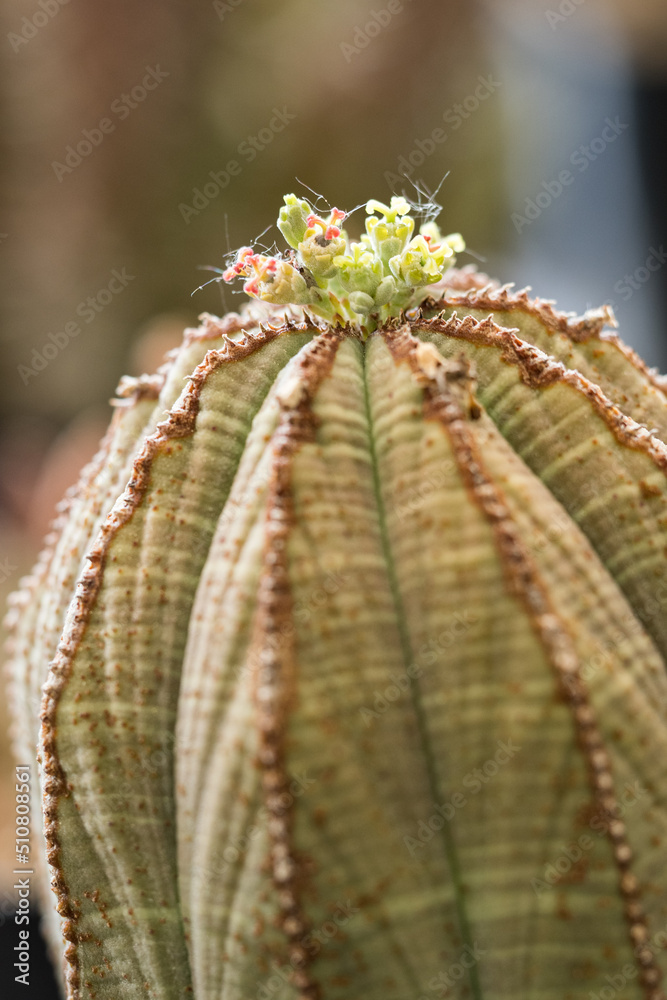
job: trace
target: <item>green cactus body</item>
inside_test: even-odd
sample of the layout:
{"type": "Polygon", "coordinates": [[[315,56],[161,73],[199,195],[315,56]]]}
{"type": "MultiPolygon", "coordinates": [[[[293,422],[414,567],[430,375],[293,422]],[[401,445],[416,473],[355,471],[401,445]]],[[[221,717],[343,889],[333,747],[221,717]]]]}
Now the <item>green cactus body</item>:
{"type": "MultiPolygon", "coordinates": [[[[220,321],[206,315],[154,379],[124,380],[114,421],[100,453],[65,502],[37,569],[13,601],[10,661],[17,753],[24,763],[39,742],[46,854],[54,901],[46,920],[71,998],[177,1000],[417,1000],[445,995],[478,1000],[584,1000],[623,978],[615,997],[658,1000],[667,960],[667,672],[667,446],[667,402],[662,383],[603,326],[612,318],[604,309],[577,320],[465,270],[451,272],[417,307],[393,316],[381,292],[374,315],[361,299],[366,327],[325,325],[290,305],[251,306],[220,321]]],[[[290,238],[300,245],[309,239],[294,202],[287,203],[290,238]]],[[[391,274],[416,267],[417,244],[391,274]]],[[[325,310],[341,315],[332,292],[325,310]]]]}

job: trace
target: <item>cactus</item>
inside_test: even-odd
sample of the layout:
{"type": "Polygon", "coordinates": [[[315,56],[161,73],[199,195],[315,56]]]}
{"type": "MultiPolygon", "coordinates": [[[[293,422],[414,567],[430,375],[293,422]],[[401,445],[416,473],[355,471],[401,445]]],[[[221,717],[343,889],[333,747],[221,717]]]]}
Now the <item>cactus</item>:
{"type": "Polygon", "coordinates": [[[33,574],[12,601],[9,666],[18,763],[41,762],[33,782],[34,866],[42,859],[45,920],[70,998],[177,1000],[430,1000],[438,997],[660,1000],[667,959],[667,673],[667,402],[664,382],[615,336],[608,308],[573,317],[467,269],[450,268],[461,237],[442,239],[427,205],[419,235],[407,201],[369,202],[365,238],[351,244],[337,210],[321,219],[307,203],[287,195],[278,224],[291,249],[274,257],[243,248],[222,277],[244,276],[252,303],[220,320],[205,314],[155,376],[121,380],[113,422],[98,454],[63,503],[33,574]]]}

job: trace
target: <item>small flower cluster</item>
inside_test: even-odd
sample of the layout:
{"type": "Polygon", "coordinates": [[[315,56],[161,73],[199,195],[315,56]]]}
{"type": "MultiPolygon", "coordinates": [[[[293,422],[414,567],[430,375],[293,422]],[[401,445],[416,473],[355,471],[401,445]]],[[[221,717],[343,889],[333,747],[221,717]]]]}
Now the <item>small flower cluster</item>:
{"type": "Polygon", "coordinates": [[[314,316],[334,325],[357,324],[367,334],[387,318],[415,305],[428,295],[428,286],[437,283],[455,260],[455,253],[464,250],[464,243],[459,233],[443,237],[434,221],[422,224],[418,235],[414,235],[415,219],[409,214],[411,206],[404,197],[392,197],[390,207],[373,199],[366,204],[366,231],[359,242],[351,242],[340,225],[346,214],[335,207],[326,219],[319,217],[307,202],[291,194],[285,196],[278,220],[278,227],[292,249],[284,255],[267,256],[245,247],[238,251],[235,261],[222,275],[226,282],[245,276],[244,291],[251,296],[271,303],[301,305],[314,316]]]}

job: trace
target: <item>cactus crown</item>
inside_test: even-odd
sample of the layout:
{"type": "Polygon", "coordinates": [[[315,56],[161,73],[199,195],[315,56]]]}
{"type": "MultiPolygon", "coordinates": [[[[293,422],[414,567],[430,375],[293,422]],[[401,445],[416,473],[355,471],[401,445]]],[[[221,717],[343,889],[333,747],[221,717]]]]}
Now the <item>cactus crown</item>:
{"type": "Polygon", "coordinates": [[[416,222],[410,211],[420,211],[420,206],[411,205],[405,197],[392,197],[389,206],[372,198],[366,205],[366,231],[358,242],[351,242],[345,230],[339,226],[348,214],[334,207],[326,219],[318,215],[307,201],[288,193],[278,216],[278,227],[292,249],[285,254],[266,255],[254,252],[252,247],[243,247],[236,253],[234,263],[221,275],[228,283],[240,276],[246,277],[244,291],[251,296],[271,303],[300,305],[315,317],[335,326],[353,323],[366,335],[388,318],[416,305],[428,295],[428,286],[438,283],[465,245],[459,233],[442,236],[437,224],[429,217],[440,208],[431,201],[427,207],[427,217],[414,236],[416,222]]]}

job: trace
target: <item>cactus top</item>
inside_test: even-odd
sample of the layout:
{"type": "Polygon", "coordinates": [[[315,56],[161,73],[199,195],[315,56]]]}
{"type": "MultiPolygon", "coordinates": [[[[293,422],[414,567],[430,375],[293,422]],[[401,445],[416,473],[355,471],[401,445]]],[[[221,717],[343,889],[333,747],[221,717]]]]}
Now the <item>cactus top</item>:
{"type": "Polygon", "coordinates": [[[345,212],[333,207],[327,218],[319,217],[307,201],[290,194],[285,196],[277,223],[291,250],[271,256],[254,252],[252,247],[243,247],[237,252],[234,263],[222,274],[223,280],[229,282],[240,276],[245,276],[244,291],[251,296],[271,303],[301,305],[312,315],[338,327],[352,322],[368,334],[386,319],[416,305],[428,295],[428,287],[437,283],[455,260],[455,253],[466,249],[460,234],[442,236],[436,223],[430,219],[433,206],[429,206],[428,216],[415,236],[415,220],[410,213],[412,206],[404,197],[392,197],[389,207],[376,199],[366,202],[366,231],[358,242],[352,242],[340,225],[346,217],[345,212]]]}

